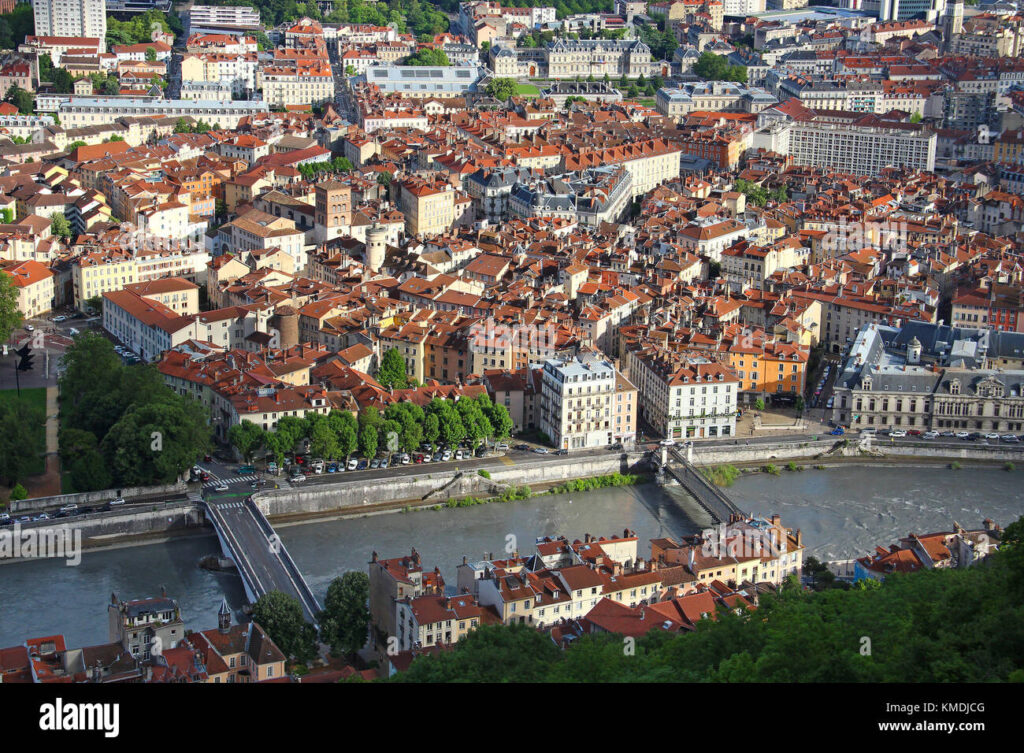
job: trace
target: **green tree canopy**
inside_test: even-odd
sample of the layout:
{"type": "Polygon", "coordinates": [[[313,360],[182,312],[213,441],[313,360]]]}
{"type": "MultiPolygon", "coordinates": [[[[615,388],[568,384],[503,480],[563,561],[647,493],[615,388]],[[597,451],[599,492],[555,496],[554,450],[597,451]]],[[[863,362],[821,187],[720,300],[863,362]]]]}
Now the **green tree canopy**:
{"type": "Polygon", "coordinates": [[[366,573],[359,571],[350,571],[335,579],[329,584],[324,602],[324,609],[319,617],[322,638],[331,648],[331,652],[336,656],[352,656],[366,643],[370,617],[368,608],[369,594],[369,580],[366,573]]]}
{"type": "Polygon", "coordinates": [[[258,599],[252,610],[253,621],[260,625],[286,656],[301,662],[307,662],[315,658],[317,653],[315,630],[305,621],[301,605],[297,599],[279,591],[271,591],[258,599]]]}
{"type": "Polygon", "coordinates": [[[15,330],[21,326],[24,320],[23,314],[18,307],[19,296],[18,289],[14,287],[13,279],[9,273],[0,271],[0,341],[7,342],[15,330]]]}
{"type": "Polygon", "coordinates": [[[408,380],[405,362],[398,348],[390,348],[383,356],[380,367],[376,376],[378,382],[386,388],[405,388],[408,380]]]}

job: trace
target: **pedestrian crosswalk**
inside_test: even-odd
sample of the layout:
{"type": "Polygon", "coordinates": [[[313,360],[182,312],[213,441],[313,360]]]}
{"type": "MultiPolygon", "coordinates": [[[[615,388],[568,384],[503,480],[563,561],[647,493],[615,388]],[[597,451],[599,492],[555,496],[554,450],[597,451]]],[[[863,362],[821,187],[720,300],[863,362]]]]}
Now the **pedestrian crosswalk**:
{"type": "Polygon", "coordinates": [[[220,479],[211,474],[211,480],[203,483],[203,488],[214,488],[222,484],[229,485],[233,485],[242,483],[249,484],[257,480],[257,476],[253,474],[232,477],[224,479],[220,479]]]}

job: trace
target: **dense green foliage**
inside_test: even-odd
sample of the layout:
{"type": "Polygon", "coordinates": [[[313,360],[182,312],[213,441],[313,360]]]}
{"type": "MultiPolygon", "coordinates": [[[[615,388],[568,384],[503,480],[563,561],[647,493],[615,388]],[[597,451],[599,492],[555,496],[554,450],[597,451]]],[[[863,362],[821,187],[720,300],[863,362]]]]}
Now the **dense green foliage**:
{"type": "Polygon", "coordinates": [[[283,464],[285,454],[291,452],[302,439],[310,439],[310,452],[316,457],[335,459],[347,458],[357,452],[364,457],[374,457],[379,451],[413,453],[424,443],[436,446],[441,442],[453,447],[464,439],[474,445],[485,439],[502,439],[508,437],[514,424],[504,405],[493,403],[485,393],[477,397],[452,401],[435,398],[424,408],[412,402],[400,402],[389,405],[383,412],[372,406],[362,409],[357,418],[347,411],[331,411],[327,416],[311,413],[303,418],[289,416],[281,419],[274,432],[267,432],[255,425],[233,427],[229,432],[229,440],[246,458],[262,446],[278,464],[283,464]]]}
{"type": "Polygon", "coordinates": [[[16,5],[11,13],[0,15],[0,49],[14,49],[23,42],[26,36],[34,33],[34,12],[30,3],[16,5]]]}
{"type": "Polygon", "coordinates": [[[363,646],[367,638],[370,616],[368,607],[369,595],[369,580],[366,572],[350,571],[332,580],[328,587],[323,610],[318,618],[322,640],[329,645],[334,656],[352,655],[363,646]]]}
{"type": "MultiPolygon", "coordinates": [[[[10,274],[3,272],[0,276],[0,341],[7,342],[14,330],[21,326],[24,319],[23,313],[19,309],[19,294],[10,274]]],[[[5,223],[9,221],[5,216],[5,223]]]]}
{"type": "Polygon", "coordinates": [[[70,468],[74,485],[80,491],[108,488],[113,484],[128,486],[173,483],[210,447],[211,435],[205,410],[198,402],[177,394],[166,385],[161,374],[151,365],[126,366],[113,350],[111,343],[97,334],[86,332],[78,336],[62,358],[64,372],[59,379],[62,427],[60,441],[62,458],[70,468]]]}
{"type": "Polygon", "coordinates": [[[739,469],[731,465],[726,464],[717,466],[700,468],[701,473],[710,481],[718,486],[723,487],[731,486],[742,473],[739,469]]]}
{"type": "MultiPolygon", "coordinates": [[[[770,190],[756,183],[742,179],[737,179],[735,186],[736,191],[742,193],[746,196],[747,200],[758,206],[765,206],[769,200],[780,202],[784,202],[788,200],[788,192],[785,186],[780,186],[777,188],[770,190]]],[[[757,398],[761,405],[757,410],[763,410],[764,400],[757,398]]]]}
{"type": "Polygon", "coordinates": [[[616,472],[615,473],[594,477],[570,480],[560,485],[555,486],[549,489],[549,493],[555,494],[587,491],[646,483],[650,479],[646,476],[638,474],[623,474],[616,472]]]}
{"type": "Polygon", "coordinates": [[[332,160],[328,161],[313,163],[306,163],[299,165],[298,169],[301,175],[307,180],[313,180],[323,173],[331,173],[348,172],[352,170],[353,166],[350,160],[344,157],[337,157],[332,160]]]}
{"type": "Polygon", "coordinates": [[[726,57],[709,52],[701,54],[693,70],[695,74],[707,80],[730,81],[745,84],[747,83],[747,74],[746,67],[742,65],[731,65],[726,57]]]}
{"type": "Polygon", "coordinates": [[[253,620],[263,628],[286,657],[306,664],[317,657],[316,628],[305,621],[301,605],[297,599],[278,591],[271,591],[258,599],[253,606],[252,613],[253,620]]]}
{"type": "Polygon", "coordinates": [[[32,473],[41,472],[42,453],[45,449],[45,390],[40,389],[28,390],[23,389],[21,399],[13,389],[0,393],[0,478],[10,487],[32,473]]]}
{"type": "Polygon", "coordinates": [[[639,27],[639,35],[641,40],[650,48],[652,60],[671,60],[678,43],[672,31],[664,27],[666,22],[662,21],[658,27],[647,25],[639,27]]]}
{"type": "Polygon", "coordinates": [[[450,66],[451,62],[445,52],[441,49],[427,48],[423,48],[407,58],[404,62],[405,65],[418,66],[450,66]]]}
{"type": "Polygon", "coordinates": [[[517,89],[517,83],[515,79],[509,78],[493,78],[488,84],[486,88],[486,92],[489,96],[502,101],[506,101],[516,93],[517,89]]]}
{"type": "Polygon", "coordinates": [[[558,650],[548,636],[524,625],[481,627],[459,642],[452,651],[415,659],[409,670],[394,679],[406,682],[605,682],[628,681],[719,682],[976,682],[1024,680],[1024,545],[1020,544],[1023,521],[1007,526],[1003,547],[987,564],[964,569],[939,569],[892,576],[883,583],[868,581],[849,589],[808,591],[789,584],[776,596],[764,596],[757,610],[738,614],[720,610],[717,620],[702,620],[692,633],[673,635],[656,632],[638,640],[633,656],[623,650],[623,638],[613,635],[585,636],[564,652],[558,650]]]}
{"type": "Polygon", "coordinates": [[[182,33],[183,27],[177,16],[173,14],[166,15],[156,10],[149,10],[144,13],[135,15],[129,20],[121,21],[112,16],[108,16],[107,21],[106,44],[108,49],[116,45],[124,45],[139,44],[151,41],[154,24],[158,25],[166,32],[171,32],[177,35],[182,33]]]}
{"type": "Polygon", "coordinates": [[[18,109],[20,114],[25,115],[32,114],[34,110],[35,99],[33,94],[15,85],[11,85],[8,89],[4,96],[4,101],[14,105],[18,109]]]}

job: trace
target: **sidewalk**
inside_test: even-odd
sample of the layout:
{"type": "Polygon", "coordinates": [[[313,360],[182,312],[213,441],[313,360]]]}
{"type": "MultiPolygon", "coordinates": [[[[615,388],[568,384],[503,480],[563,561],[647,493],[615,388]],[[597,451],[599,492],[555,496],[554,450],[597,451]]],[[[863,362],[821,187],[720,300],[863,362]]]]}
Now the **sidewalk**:
{"type": "Polygon", "coordinates": [[[831,431],[823,410],[805,410],[802,416],[804,423],[803,428],[798,428],[795,410],[776,410],[768,409],[760,411],[751,408],[746,410],[736,423],[736,438],[781,437],[792,435],[824,434],[831,431]],[[760,429],[755,428],[755,417],[760,414],[762,425],[760,429]],[[766,426],[780,426],[780,428],[762,428],[766,426]]]}

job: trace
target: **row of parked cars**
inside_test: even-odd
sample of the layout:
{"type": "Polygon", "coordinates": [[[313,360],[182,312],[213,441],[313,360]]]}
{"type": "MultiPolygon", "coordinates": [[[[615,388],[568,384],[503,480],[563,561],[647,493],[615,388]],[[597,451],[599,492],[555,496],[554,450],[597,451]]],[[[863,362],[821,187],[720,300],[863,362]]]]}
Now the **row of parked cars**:
{"type": "Polygon", "coordinates": [[[71,504],[61,507],[53,513],[43,512],[15,517],[7,513],[0,513],[0,525],[12,525],[16,523],[26,523],[71,517],[92,513],[109,511],[125,504],[125,500],[121,497],[101,505],[93,507],[81,507],[76,504],[71,504]]]}
{"type": "MultiPolygon", "coordinates": [[[[888,436],[892,438],[918,437],[924,439],[951,438],[959,440],[1013,443],[1020,443],[1024,435],[1002,434],[995,432],[984,433],[980,432],[954,431],[938,431],[932,430],[924,431],[917,429],[891,429],[874,432],[882,436],[888,436]]],[[[865,431],[871,433],[870,429],[865,431]]]]}
{"type": "MultiPolygon", "coordinates": [[[[362,457],[353,457],[343,460],[312,459],[300,454],[293,457],[286,456],[285,468],[290,472],[290,480],[301,481],[311,474],[335,473],[373,469],[380,469],[402,465],[455,461],[485,456],[487,452],[486,447],[479,447],[474,450],[467,447],[445,448],[435,452],[429,447],[423,447],[417,452],[384,453],[372,458],[362,457]]],[[[276,463],[268,463],[268,472],[277,473],[276,463]]],[[[240,468],[238,473],[248,473],[254,470],[247,466],[244,471],[240,468]]],[[[498,449],[508,449],[507,445],[498,445],[498,449]]]]}
{"type": "Polygon", "coordinates": [[[126,364],[133,365],[141,362],[141,358],[130,349],[121,345],[115,345],[114,348],[115,352],[122,357],[126,364]]]}

